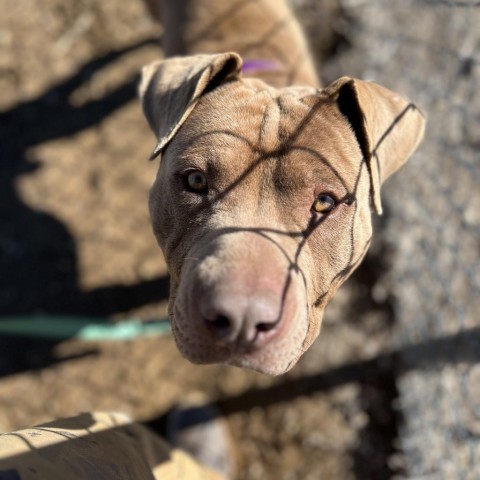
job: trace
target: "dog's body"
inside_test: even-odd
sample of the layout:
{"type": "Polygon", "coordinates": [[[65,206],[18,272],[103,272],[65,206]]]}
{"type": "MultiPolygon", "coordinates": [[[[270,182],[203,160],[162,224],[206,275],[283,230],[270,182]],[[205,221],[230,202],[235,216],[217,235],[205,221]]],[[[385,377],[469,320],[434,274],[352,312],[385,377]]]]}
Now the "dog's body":
{"type": "Polygon", "coordinates": [[[324,307],[340,285],[358,265],[368,249],[371,237],[371,207],[380,212],[380,184],[409,158],[423,135],[424,119],[414,105],[378,85],[344,77],[321,90],[302,34],[287,5],[278,0],[241,0],[233,3],[216,0],[166,1],[162,12],[166,54],[186,55],[157,62],[145,68],[140,88],[145,114],[159,141],[152,156],[162,155],[161,165],[150,195],[150,209],[155,236],[164,251],[171,275],[171,321],[178,347],[187,358],[198,363],[224,362],[277,375],[289,369],[319,334],[324,307]]]}
{"type": "Polygon", "coordinates": [[[262,60],[276,63],[278,68],[250,68],[243,76],[254,76],[262,79],[271,86],[282,87],[292,85],[316,86],[319,82],[305,40],[298,23],[283,0],[238,0],[231,2],[223,2],[219,0],[181,0],[177,1],[165,0],[149,0],[152,12],[164,26],[163,43],[165,56],[169,57],[202,54],[212,54],[231,51],[239,54],[243,59],[262,60]]]}

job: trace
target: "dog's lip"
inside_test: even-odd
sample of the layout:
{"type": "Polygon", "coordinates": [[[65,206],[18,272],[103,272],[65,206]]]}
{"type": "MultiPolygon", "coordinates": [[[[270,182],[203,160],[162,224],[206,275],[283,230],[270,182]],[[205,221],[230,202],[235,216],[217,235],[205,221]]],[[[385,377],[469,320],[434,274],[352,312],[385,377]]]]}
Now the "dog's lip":
{"type": "Polygon", "coordinates": [[[274,369],[270,362],[266,362],[265,358],[269,356],[268,350],[275,346],[268,347],[263,349],[259,348],[237,347],[229,348],[216,347],[215,350],[208,349],[208,345],[194,352],[190,351],[185,351],[180,344],[179,349],[185,358],[193,363],[206,365],[211,364],[221,364],[252,369],[264,373],[268,373],[274,369]]]}

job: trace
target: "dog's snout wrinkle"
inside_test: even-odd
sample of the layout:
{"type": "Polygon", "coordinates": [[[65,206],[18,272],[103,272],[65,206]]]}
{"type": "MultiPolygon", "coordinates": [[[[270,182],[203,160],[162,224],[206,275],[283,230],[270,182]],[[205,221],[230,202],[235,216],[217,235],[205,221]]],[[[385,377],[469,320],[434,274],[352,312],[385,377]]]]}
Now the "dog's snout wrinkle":
{"type": "Polygon", "coordinates": [[[207,328],[215,343],[223,345],[228,345],[238,348],[253,348],[262,346],[275,336],[275,331],[281,317],[280,306],[271,293],[257,293],[253,295],[248,295],[238,291],[231,291],[227,290],[204,296],[200,303],[200,312],[207,328]]]}

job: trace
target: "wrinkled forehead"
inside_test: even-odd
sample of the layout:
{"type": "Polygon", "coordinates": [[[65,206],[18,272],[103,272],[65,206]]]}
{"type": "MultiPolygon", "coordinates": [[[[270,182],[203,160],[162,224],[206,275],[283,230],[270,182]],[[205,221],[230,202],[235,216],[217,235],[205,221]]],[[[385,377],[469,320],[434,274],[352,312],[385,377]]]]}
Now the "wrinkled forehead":
{"type": "Polygon", "coordinates": [[[214,161],[237,175],[257,162],[268,164],[281,162],[287,167],[293,165],[295,169],[308,175],[322,176],[328,181],[340,182],[348,191],[354,187],[355,177],[361,162],[360,150],[347,121],[340,112],[334,101],[312,88],[294,88],[279,90],[267,87],[258,89],[254,82],[232,82],[209,93],[202,98],[177,135],[168,153],[179,161],[214,161]]]}

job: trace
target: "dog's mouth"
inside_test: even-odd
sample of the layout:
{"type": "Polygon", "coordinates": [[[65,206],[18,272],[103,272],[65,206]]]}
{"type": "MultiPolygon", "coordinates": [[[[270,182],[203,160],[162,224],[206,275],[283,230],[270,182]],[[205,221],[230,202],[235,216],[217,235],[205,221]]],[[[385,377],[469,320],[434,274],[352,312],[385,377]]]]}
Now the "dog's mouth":
{"type": "Polygon", "coordinates": [[[287,318],[283,318],[272,327],[257,333],[256,338],[246,338],[240,334],[234,338],[219,338],[217,332],[210,332],[208,323],[200,317],[191,317],[184,313],[175,300],[173,300],[171,320],[172,330],[177,345],[182,355],[188,360],[196,364],[212,364],[216,363],[245,368],[272,375],[279,375],[290,369],[296,362],[301,354],[301,350],[307,331],[307,323],[306,312],[303,321],[299,318],[299,312],[293,312],[287,318]]]}

